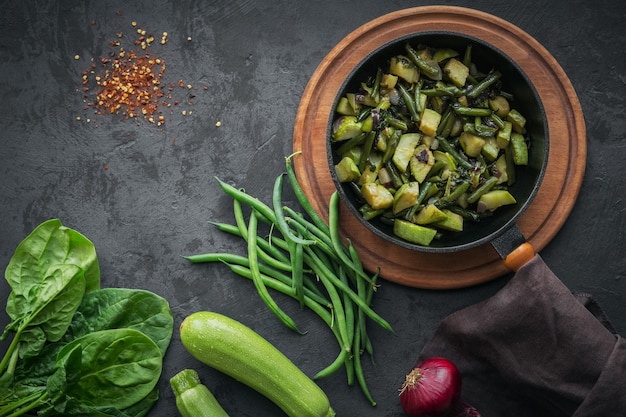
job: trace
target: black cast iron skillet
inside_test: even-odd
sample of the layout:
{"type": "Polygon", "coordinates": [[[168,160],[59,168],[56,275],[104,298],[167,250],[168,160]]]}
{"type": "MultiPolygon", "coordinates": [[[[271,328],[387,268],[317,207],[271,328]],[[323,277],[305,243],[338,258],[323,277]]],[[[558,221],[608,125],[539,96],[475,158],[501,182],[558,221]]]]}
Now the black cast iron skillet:
{"type": "Polygon", "coordinates": [[[338,94],[332,109],[336,107],[338,100],[348,92],[356,92],[360,83],[376,72],[388,59],[397,54],[405,54],[404,46],[408,42],[413,46],[423,44],[437,48],[448,47],[463,52],[468,44],[472,44],[472,59],[482,72],[486,72],[493,68],[500,70],[503,75],[501,79],[505,91],[512,93],[515,98],[512,107],[517,108],[527,119],[526,127],[527,133],[531,140],[529,151],[529,165],[518,169],[515,182],[509,189],[516,199],[518,204],[500,207],[492,216],[477,223],[466,221],[465,230],[459,233],[448,233],[443,237],[432,242],[430,246],[417,245],[399,238],[393,234],[392,226],[376,219],[370,221],[364,220],[358,210],[362,203],[359,198],[349,186],[338,181],[335,174],[334,165],[339,162],[339,158],[330,139],[332,122],[335,118],[330,118],[327,133],[327,151],[329,166],[335,184],[340,196],[355,216],[373,233],[386,240],[401,247],[422,252],[441,253],[462,251],[484,244],[491,244],[502,258],[510,269],[516,270],[533,256],[534,252],[516,224],[517,220],[531,203],[541,184],[548,160],[549,147],[548,128],[544,109],[538,94],[530,80],[513,60],[503,52],[479,39],[463,34],[450,31],[437,31],[405,36],[382,46],[373,52],[360,63],[346,80],[338,94]]]}

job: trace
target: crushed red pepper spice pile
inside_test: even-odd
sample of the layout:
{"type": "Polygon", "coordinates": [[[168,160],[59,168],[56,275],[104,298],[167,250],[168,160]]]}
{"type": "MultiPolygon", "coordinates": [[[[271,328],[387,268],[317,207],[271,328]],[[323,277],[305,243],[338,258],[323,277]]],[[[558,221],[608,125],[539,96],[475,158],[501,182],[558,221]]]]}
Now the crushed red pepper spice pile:
{"type": "MultiPolygon", "coordinates": [[[[136,29],[137,37],[133,42],[134,47],[140,49],[127,51],[121,43],[126,38],[122,32],[118,33],[116,38],[108,43],[113,49],[105,56],[91,59],[91,67],[82,72],[83,96],[88,108],[94,109],[95,114],[113,114],[120,115],[126,119],[142,118],[157,126],[162,126],[166,121],[161,109],[180,104],[174,97],[173,91],[177,86],[186,90],[184,101],[189,105],[193,105],[191,101],[195,96],[195,89],[182,81],[163,83],[163,76],[166,69],[165,60],[151,55],[149,48],[155,41],[155,37],[143,29],[137,28],[137,23],[133,21],[131,25],[136,29]]],[[[168,41],[168,33],[163,31],[159,43],[164,46],[168,41]]],[[[191,114],[191,111],[183,110],[182,115],[191,114]]]]}

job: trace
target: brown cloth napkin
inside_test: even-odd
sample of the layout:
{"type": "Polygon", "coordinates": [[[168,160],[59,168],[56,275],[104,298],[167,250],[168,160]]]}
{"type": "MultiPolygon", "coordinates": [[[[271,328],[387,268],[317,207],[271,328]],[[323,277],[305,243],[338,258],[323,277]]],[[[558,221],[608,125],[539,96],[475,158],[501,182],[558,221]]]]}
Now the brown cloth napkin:
{"type": "Polygon", "coordinates": [[[439,356],[445,357],[456,363],[463,377],[462,398],[478,409],[483,417],[557,417],[564,416],[583,417],[626,417],[626,341],[616,333],[598,306],[589,296],[573,294],[549,269],[538,254],[531,261],[523,266],[500,291],[487,300],[453,313],[444,320],[421,352],[418,361],[426,357],[439,356]]]}

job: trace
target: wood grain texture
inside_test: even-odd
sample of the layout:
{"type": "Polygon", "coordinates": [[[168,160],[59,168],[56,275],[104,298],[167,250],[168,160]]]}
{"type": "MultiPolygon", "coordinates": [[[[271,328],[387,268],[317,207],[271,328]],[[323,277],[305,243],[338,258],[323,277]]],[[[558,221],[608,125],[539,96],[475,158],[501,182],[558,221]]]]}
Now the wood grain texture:
{"type": "MultiPolygon", "coordinates": [[[[373,50],[398,37],[426,31],[448,30],[479,38],[506,52],[528,76],[540,95],[547,116],[550,142],[550,153],[544,179],[537,195],[517,223],[527,240],[538,252],[547,245],[563,225],[574,205],[582,184],[586,160],[586,132],[582,110],[575,91],[563,69],[547,50],[532,37],[511,23],[490,14],[467,8],[444,6],[426,6],[402,10],[385,15],[369,22],[352,32],[331,50],[311,77],[302,97],[295,122],[293,150],[302,154],[294,159],[295,168],[299,181],[314,206],[323,217],[328,216],[328,201],[335,188],[330,172],[326,152],[326,135],[334,100],[352,69],[373,50]]],[[[489,281],[509,272],[502,260],[490,244],[454,253],[435,254],[418,252],[392,245],[367,230],[342,203],[340,218],[341,235],[352,241],[360,253],[365,267],[372,271],[380,268],[382,278],[404,285],[430,289],[461,288],[489,281]]]]}

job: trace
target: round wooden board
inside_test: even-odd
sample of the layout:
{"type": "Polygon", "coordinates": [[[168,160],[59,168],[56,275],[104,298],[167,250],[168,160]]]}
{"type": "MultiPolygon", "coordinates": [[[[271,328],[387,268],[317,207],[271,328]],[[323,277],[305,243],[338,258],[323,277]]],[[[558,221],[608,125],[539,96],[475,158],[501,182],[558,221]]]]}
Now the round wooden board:
{"type": "MultiPolygon", "coordinates": [[[[330,172],[326,150],[326,134],[334,100],[352,69],[373,50],[398,37],[426,31],[447,30],[466,34],[483,40],[506,52],[527,74],[541,97],[547,115],[550,141],[550,154],[544,179],[537,195],[517,223],[529,243],[538,251],[544,248],[561,228],[574,205],[582,183],[586,159],[586,131],[581,107],[574,89],[562,68],[546,49],[533,38],[516,26],[493,15],[467,8],[448,6],[426,6],[401,10],[382,16],[356,29],[333,48],[320,64],[308,83],[300,103],[295,123],[293,150],[302,154],[294,159],[295,170],[302,187],[316,209],[323,217],[327,218],[329,199],[335,188],[330,172]]],[[[379,267],[382,278],[404,285],[427,289],[442,289],[461,288],[489,281],[509,272],[492,246],[488,244],[460,252],[437,254],[419,252],[394,246],[371,232],[342,204],[340,208],[340,233],[351,240],[361,255],[364,266],[373,272],[379,267]]]]}

